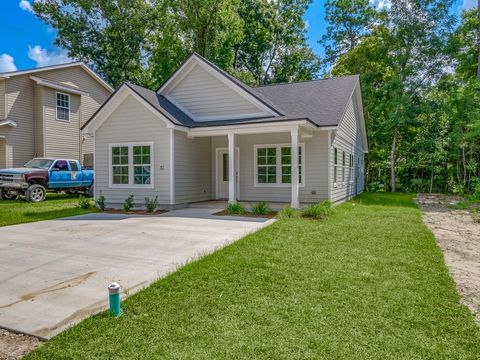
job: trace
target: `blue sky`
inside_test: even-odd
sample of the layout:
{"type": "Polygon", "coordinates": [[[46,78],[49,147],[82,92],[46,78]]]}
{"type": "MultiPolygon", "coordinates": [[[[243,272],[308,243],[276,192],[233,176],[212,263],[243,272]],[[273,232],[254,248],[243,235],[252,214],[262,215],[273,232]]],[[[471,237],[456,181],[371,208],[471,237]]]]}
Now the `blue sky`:
{"type": "MultiPolygon", "coordinates": [[[[18,70],[67,62],[70,61],[65,51],[54,46],[55,31],[36,18],[31,11],[31,3],[42,0],[1,0],[0,15],[3,21],[0,27],[0,72],[18,70]]],[[[324,11],[325,0],[314,0],[305,16],[306,25],[308,30],[308,42],[317,54],[323,55],[322,48],[317,42],[325,32],[324,11]]],[[[459,15],[463,8],[469,8],[476,5],[477,0],[457,0],[451,11],[459,15]]]]}

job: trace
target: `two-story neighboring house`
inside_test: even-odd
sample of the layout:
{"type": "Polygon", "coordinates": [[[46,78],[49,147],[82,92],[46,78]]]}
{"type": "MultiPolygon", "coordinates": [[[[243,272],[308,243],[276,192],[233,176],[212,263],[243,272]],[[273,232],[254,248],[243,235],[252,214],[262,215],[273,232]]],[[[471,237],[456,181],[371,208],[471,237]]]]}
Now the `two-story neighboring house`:
{"type": "Polygon", "coordinates": [[[83,125],[107,99],[113,91],[111,87],[86,65],[80,61],[66,64],[37,68],[28,70],[0,73],[0,168],[15,167],[21,166],[34,157],[57,157],[77,159],[85,166],[93,166],[93,139],[80,133],[80,129],[83,125]]]}

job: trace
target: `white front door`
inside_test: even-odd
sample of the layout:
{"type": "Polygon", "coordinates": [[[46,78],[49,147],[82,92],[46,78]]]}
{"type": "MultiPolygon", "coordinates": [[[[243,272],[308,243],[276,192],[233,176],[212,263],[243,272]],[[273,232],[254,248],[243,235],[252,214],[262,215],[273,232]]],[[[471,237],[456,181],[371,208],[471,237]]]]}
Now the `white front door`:
{"type": "MultiPolygon", "coordinates": [[[[229,195],[229,162],[228,149],[218,148],[216,152],[216,199],[228,199],[229,195]]],[[[236,152],[236,172],[237,194],[237,198],[239,195],[239,150],[237,147],[236,152]]]]}

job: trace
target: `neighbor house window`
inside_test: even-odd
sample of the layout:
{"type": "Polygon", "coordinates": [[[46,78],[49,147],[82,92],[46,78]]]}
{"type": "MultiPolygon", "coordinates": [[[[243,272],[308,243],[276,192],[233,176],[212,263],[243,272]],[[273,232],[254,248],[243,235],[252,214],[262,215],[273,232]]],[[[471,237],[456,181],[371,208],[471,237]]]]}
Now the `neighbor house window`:
{"type": "MultiPolygon", "coordinates": [[[[258,186],[266,185],[279,186],[288,186],[292,181],[291,177],[292,173],[292,169],[291,146],[279,144],[281,145],[255,145],[255,156],[256,180],[255,185],[258,186]]],[[[299,147],[299,182],[302,186],[304,177],[303,173],[304,167],[304,146],[302,143],[299,147]]]]}
{"type": "Polygon", "coordinates": [[[135,143],[133,144],[120,144],[110,145],[110,159],[111,163],[110,178],[110,184],[114,187],[153,187],[153,143],[135,143]]]}
{"type": "Polygon", "coordinates": [[[338,149],[336,148],[334,148],[334,183],[337,183],[338,175],[338,149]]]}
{"type": "Polygon", "coordinates": [[[70,120],[70,97],[68,94],[60,93],[56,93],[56,118],[57,120],[68,121],[70,120]]]}
{"type": "Polygon", "coordinates": [[[342,151],[342,182],[345,182],[345,176],[346,168],[345,170],[346,160],[345,162],[346,156],[345,151],[342,151]]]}
{"type": "Polygon", "coordinates": [[[350,181],[353,182],[354,180],[354,156],[355,155],[351,154],[349,159],[350,173],[350,181]]]}

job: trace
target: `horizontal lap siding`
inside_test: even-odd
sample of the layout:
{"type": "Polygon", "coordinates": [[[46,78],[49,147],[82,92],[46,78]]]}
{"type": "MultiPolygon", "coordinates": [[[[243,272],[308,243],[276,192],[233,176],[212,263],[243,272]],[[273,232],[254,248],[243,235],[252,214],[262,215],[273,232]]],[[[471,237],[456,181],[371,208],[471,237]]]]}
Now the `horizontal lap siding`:
{"type": "Polygon", "coordinates": [[[175,203],[178,204],[210,200],[212,196],[211,176],[212,170],[212,164],[210,155],[211,143],[211,139],[207,137],[203,138],[188,138],[184,132],[175,131],[175,147],[174,151],[175,161],[175,203]]]}
{"type": "Polygon", "coordinates": [[[6,117],[5,110],[5,95],[6,93],[5,88],[6,84],[6,80],[1,80],[0,78],[0,120],[6,119],[4,118],[6,117]]]}
{"type": "Polygon", "coordinates": [[[185,108],[196,117],[229,116],[236,116],[244,114],[259,113],[259,109],[205,70],[197,64],[186,76],[168,95],[185,108]]]}
{"type": "Polygon", "coordinates": [[[157,117],[144,106],[130,95],[109,117],[95,133],[95,192],[97,197],[100,193],[104,195],[109,206],[120,206],[129,195],[134,195],[136,205],[143,206],[145,197],[153,198],[157,195],[160,204],[170,204],[170,180],[169,176],[170,170],[170,134],[164,122],[157,117]],[[132,143],[134,142],[154,142],[154,188],[109,188],[109,143],[132,143]]]}
{"type": "MultiPolygon", "coordinates": [[[[254,172],[255,160],[254,145],[263,144],[282,144],[291,142],[291,137],[289,133],[280,133],[276,134],[267,134],[241,135],[236,137],[236,146],[239,147],[240,155],[240,200],[247,201],[266,201],[291,202],[291,187],[255,186],[254,172]]],[[[327,171],[328,167],[327,136],[327,132],[315,132],[311,138],[304,138],[300,139],[300,143],[305,143],[305,187],[300,187],[300,201],[306,203],[313,202],[317,202],[328,198],[328,186],[327,171]]],[[[215,156],[216,148],[226,148],[228,144],[226,137],[216,137],[212,139],[212,161],[215,165],[215,156]]],[[[215,184],[215,176],[213,176],[212,181],[213,187],[215,184]]]]}
{"type": "Polygon", "coordinates": [[[6,159],[7,155],[6,150],[6,143],[5,139],[1,138],[0,139],[0,169],[6,168],[7,166],[6,159]]]}
{"type": "Polygon", "coordinates": [[[45,133],[44,110],[44,94],[45,88],[39,85],[35,85],[34,89],[35,93],[35,147],[35,157],[41,157],[45,156],[45,133]]]}
{"type": "Polygon", "coordinates": [[[45,157],[66,158],[80,160],[79,126],[80,120],[80,95],[70,94],[70,121],[61,121],[56,119],[56,90],[48,88],[44,88],[43,96],[45,129],[45,157]]]}
{"type": "Polygon", "coordinates": [[[343,119],[341,122],[331,148],[331,200],[334,202],[341,202],[353,197],[358,193],[363,192],[363,171],[360,171],[358,189],[356,187],[355,178],[355,174],[357,167],[357,159],[360,159],[363,167],[364,159],[364,154],[361,141],[361,134],[358,126],[359,118],[357,111],[355,102],[352,98],[349,102],[343,119]],[[334,183],[334,150],[335,146],[338,150],[338,167],[337,184],[334,183]],[[353,182],[349,181],[350,172],[349,161],[349,154],[354,154],[353,182]],[[341,181],[343,168],[342,163],[342,152],[346,151],[345,183],[341,181]]]}
{"type": "Polygon", "coordinates": [[[8,149],[7,158],[7,165],[17,167],[21,166],[33,158],[35,151],[35,96],[33,82],[29,79],[29,75],[18,75],[10,78],[6,80],[6,94],[7,118],[17,122],[17,127],[13,128],[8,126],[0,128],[0,135],[6,136],[8,149]]]}

